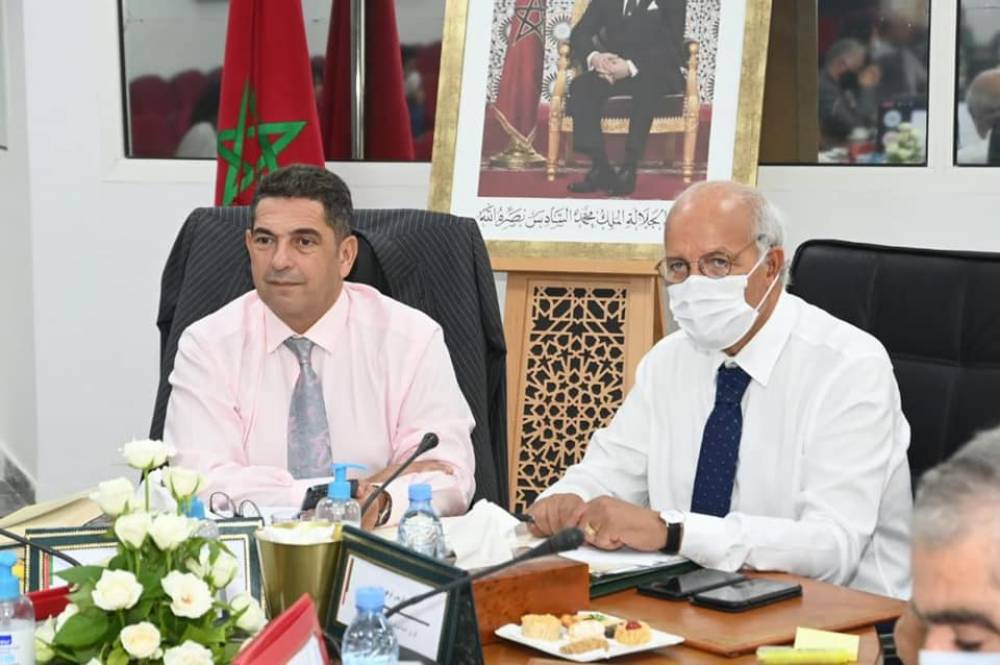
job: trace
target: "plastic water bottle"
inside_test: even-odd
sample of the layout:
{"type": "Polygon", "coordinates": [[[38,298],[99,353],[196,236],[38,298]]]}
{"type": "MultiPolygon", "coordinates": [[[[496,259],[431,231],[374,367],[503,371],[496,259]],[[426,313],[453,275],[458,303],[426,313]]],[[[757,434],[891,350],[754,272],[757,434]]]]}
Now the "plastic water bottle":
{"type": "Polygon", "coordinates": [[[414,484],[409,487],[409,506],[398,526],[398,541],[404,546],[417,552],[433,558],[443,558],[446,549],[444,541],[443,529],[440,520],[431,503],[431,488],[429,484],[414,484]]]}
{"type": "Polygon", "coordinates": [[[12,573],[12,568],[18,559],[12,551],[0,552],[0,662],[4,665],[35,665],[35,618],[34,609],[30,600],[20,593],[20,582],[12,573]]]}
{"type": "Polygon", "coordinates": [[[220,531],[214,519],[207,519],[203,502],[197,497],[192,497],[190,504],[187,511],[187,516],[198,521],[198,526],[195,531],[196,536],[210,540],[218,540],[220,537],[220,531]]]}
{"type": "Polygon", "coordinates": [[[337,463],[330,466],[335,479],[328,485],[328,495],[317,503],[314,516],[314,520],[324,520],[334,524],[345,523],[360,528],[362,515],[359,503],[350,497],[350,483],[346,476],[348,468],[366,469],[363,465],[337,463]]]}
{"type": "Polygon", "coordinates": [[[345,632],[341,647],[342,665],[388,665],[397,663],[399,658],[399,647],[395,636],[384,615],[385,593],[381,587],[362,587],[356,591],[356,616],[345,632]]]}

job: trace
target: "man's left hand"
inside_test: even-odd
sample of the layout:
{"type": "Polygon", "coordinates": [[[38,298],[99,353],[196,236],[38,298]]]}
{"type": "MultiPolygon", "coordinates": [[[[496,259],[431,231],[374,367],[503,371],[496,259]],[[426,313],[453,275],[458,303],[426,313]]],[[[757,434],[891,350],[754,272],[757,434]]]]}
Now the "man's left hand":
{"type": "Polygon", "coordinates": [[[666,546],[667,526],[658,513],[650,509],[636,506],[612,497],[601,497],[588,502],[577,526],[583,530],[588,543],[602,549],[612,550],[626,546],[639,551],[656,551],[666,546]]]}
{"type": "MultiPolygon", "coordinates": [[[[371,531],[377,527],[378,516],[382,513],[390,499],[384,492],[362,516],[361,526],[364,531],[371,531]]],[[[377,488],[373,487],[369,487],[369,489],[363,493],[359,493],[357,500],[359,504],[363,505],[368,498],[377,488]]]]}
{"type": "Polygon", "coordinates": [[[616,58],[611,61],[606,69],[606,73],[613,81],[617,81],[631,77],[631,72],[627,60],[620,58],[616,58]]]}

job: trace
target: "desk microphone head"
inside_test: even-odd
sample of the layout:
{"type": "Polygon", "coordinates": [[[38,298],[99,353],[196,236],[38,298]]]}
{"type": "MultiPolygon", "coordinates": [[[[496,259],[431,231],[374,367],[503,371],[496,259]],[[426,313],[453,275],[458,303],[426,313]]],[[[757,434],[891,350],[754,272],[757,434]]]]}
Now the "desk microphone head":
{"type": "Polygon", "coordinates": [[[549,541],[553,553],[568,551],[578,549],[584,542],[584,534],[579,528],[567,528],[560,531],[550,538],[549,541]]]}
{"type": "Polygon", "coordinates": [[[434,432],[427,432],[421,440],[418,446],[417,456],[435,448],[439,442],[439,438],[434,432]]]}

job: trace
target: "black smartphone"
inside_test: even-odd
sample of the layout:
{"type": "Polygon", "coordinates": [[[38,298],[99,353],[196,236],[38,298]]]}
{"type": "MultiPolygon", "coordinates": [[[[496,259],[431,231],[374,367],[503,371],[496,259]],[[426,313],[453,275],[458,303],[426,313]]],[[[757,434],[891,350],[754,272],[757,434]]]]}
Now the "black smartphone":
{"type": "Polygon", "coordinates": [[[729,612],[740,612],[783,600],[801,596],[802,590],[801,585],[765,579],[748,579],[734,584],[699,593],[691,596],[690,601],[696,605],[729,612]]]}
{"type": "MultiPolygon", "coordinates": [[[[300,507],[300,511],[304,512],[315,509],[317,502],[328,495],[328,491],[329,483],[314,485],[307,489],[300,507]]],[[[358,481],[355,479],[350,479],[351,495],[352,498],[357,498],[358,488],[358,481]]]]}
{"type": "Polygon", "coordinates": [[[711,569],[700,569],[676,575],[672,575],[637,587],[639,593],[648,596],[671,600],[683,600],[697,593],[733,584],[745,580],[744,576],[737,573],[728,572],[711,569]]]}

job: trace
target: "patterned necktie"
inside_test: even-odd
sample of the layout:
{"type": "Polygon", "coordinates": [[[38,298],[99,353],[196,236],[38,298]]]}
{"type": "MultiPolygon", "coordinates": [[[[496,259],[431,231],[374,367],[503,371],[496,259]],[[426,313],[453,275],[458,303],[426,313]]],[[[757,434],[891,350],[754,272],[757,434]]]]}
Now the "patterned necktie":
{"type": "Polygon", "coordinates": [[[290,337],[283,343],[294,352],[300,365],[300,373],[293,390],[288,421],[287,459],[289,472],[296,479],[328,476],[332,459],[328,424],[321,382],[311,365],[311,353],[314,343],[304,337],[290,337]]]}
{"type": "Polygon", "coordinates": [[[631,16],[635,11],[637,7],[637,0],[627,0],[625,5],[624,14],[626,16],[631,16]]]}
{"type": "Polygon", "coordinates": [[[750,376],[738,366],[728,367],[724,365],[718,369],[716,396],[714,407],[705,425],[694,484],[691,512],[724,517],[729,513],[742,433],[742,419],[741,401],[750,381],[750,376]]]}

